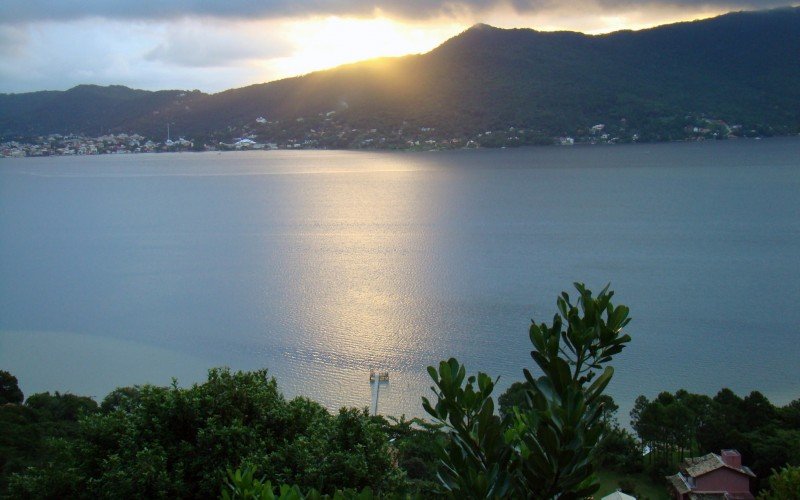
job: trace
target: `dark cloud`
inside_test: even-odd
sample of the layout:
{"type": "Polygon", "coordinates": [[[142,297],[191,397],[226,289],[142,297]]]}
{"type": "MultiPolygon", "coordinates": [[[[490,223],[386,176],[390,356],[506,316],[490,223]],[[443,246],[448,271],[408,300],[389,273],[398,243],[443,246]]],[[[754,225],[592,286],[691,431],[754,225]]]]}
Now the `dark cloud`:
{"type": "Polygon", "coordinates": [[[621,8],[645,7],[649,5],[669,7],[680,7],[697,9],[705,7],[747,10],[752,10],[767,9],[786,6],[790,5],[789,0],[682,0],[646,1],[636,0],[595,0],[597,4],[602,7],[621,8]]]}
{"type": "Polygon", "coordinates": [[[90,17],[98,17],[118,19],[163,20],[188,17],[205,17],[239,19],[259,19],[316,15],[342,15],[369,16],[380,10],[390,16],[414,19],[421,19],[444,15],[453,15],[466,12],[478,13],[508,4],[520,12],[541,12],[557,8],[581,9],[581,5],[592,5],[606,8],[689,7],[695,8],[708,7],[738,9],[759,9],[787,5],[787,0],[581,0],[567,4],[553,0],[260,0],[3,0],[0,3],[0,23],[8,24],[49,20],[62,21],[90,17]]]}
{"type": "Polygon", "coordinates": [[[45,20],[63,21],[91,17],[120,19],[163,20],[188,17],[207,17],[237,19],[260,19],[316,15],[344,15],[369,16],[379,10],[391,15],[407,18],[424,18],[466,10],[479,10],[497,5],[497,1],[485,2],[477,0],[438,1],[434,0],[381,0],[377,1],[359,0],[221,0],[6,0],[0,1],[0,23],[34,22],[45,20]]]}

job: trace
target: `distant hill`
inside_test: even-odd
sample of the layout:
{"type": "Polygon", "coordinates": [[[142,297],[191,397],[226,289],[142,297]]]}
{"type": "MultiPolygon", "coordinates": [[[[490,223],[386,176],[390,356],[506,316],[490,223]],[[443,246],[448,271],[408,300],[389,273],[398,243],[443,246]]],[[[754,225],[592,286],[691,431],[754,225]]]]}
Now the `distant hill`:
{"type": "MultiPolygon", "coordinates": [[[[168,122],[182,135],[197,137],[222,137],[251,132],[266,141],[296,136],[298,141],[311,129],[333,124],[342,129],[374,129],[383,134],[431,128],[441,137],[470,137],[490,130],[525,129],[543,137],[584,134],[595,124],[605,124],[610,132],[633,131],[644,140],[676,139],[701,118],[741,125],[757,134],[784,134],[800,132],[800,7],[765,11],[732,13],[711,19],[594,36],[571,32],[543,32],[527,29],[500,29],[478,24],[426,54],[372,60],[297,77],[211,94],[175,90],[151,92],[117,86],[105,87],[82,85],[63,92],[50,91],[21,94],[0,94],[0,136],[7,137],[63,133],[135,132],[161,138],[168,122]],[[261,126],[254,121],[261,115],[273,123],[261,126]]],[[[346,142],[327,145],[345,147],[353,145],[346,142]]]]}

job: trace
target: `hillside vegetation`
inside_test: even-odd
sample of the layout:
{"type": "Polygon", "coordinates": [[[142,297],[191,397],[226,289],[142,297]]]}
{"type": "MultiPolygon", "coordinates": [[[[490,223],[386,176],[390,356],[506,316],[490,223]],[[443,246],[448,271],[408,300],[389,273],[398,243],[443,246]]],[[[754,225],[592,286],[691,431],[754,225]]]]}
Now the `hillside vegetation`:
{"type": "Polygon", "coordinates": [[[118,86],[104,87],[82,85],[69,90],[0,95],[0,136],[7,138],[70,133],[94,136],[108,132],[138,133],[161,138],[169,122],[177,135],[209,140],[250,134],[262,141],[306,140],[315,134],[313,145],[320,147],[351,147],[363,145],[364,130],[380,135],[382,147],[401,147],[423,128],[437,138],[476,138],[487,131],[512,131],[522,144],[564,135],[588,135],[592,126],[602,123],[610,136],[640,140],[667,140],[685,138],[688,126],[711,129],[720,124],[719,135],[730,133],[733,125],[743,135],[791,134],[800,131],[800,7],[766,11],[733,13],[706,20],[593,36],[570,32],[541,32],[529,29],[500,29],[478,24],[426,54],[372,60],[297,77],[212,94],[175,90],[150,92],[118,86]],[[318,135],[322,128],[331,134],[318,135]]]}

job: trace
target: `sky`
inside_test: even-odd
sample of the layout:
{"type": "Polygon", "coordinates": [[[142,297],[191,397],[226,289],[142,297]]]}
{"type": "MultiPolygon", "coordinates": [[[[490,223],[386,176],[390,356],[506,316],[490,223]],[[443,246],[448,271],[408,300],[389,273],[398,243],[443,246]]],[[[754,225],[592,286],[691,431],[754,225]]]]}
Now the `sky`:
{"type": "Polygon", "coordinates": [[[569,30],[595,34],[625,29],[639,29],[674,22],[705,18],[732,11],[773,8],[787,5],[787,0],[501,0],[30,0],[0,0],[0,94],[47,90],[65,90],[79,84],[120,85],[150,90],[181,89],[214,92],[294,76],[374,57],[423,53],[479,22],[506,28],[531,28],[544,31],[569,30]]]}

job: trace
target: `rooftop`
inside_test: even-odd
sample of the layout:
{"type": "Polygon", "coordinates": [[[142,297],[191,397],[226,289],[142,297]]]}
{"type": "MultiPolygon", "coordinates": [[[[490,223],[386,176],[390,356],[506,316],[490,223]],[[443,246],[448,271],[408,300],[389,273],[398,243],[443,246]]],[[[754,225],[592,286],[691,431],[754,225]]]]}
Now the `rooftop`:
{"type": "Polygon", "coordinates": [[[692,477],[698,477],[723,467],[754,477],[756,476],[747,466],[735,467],[725,463],[720,455],[713,453],[707,453],[709,454],[699,457],[686,458],[684,461],[683,469],[686,474],[692,477]]]}

